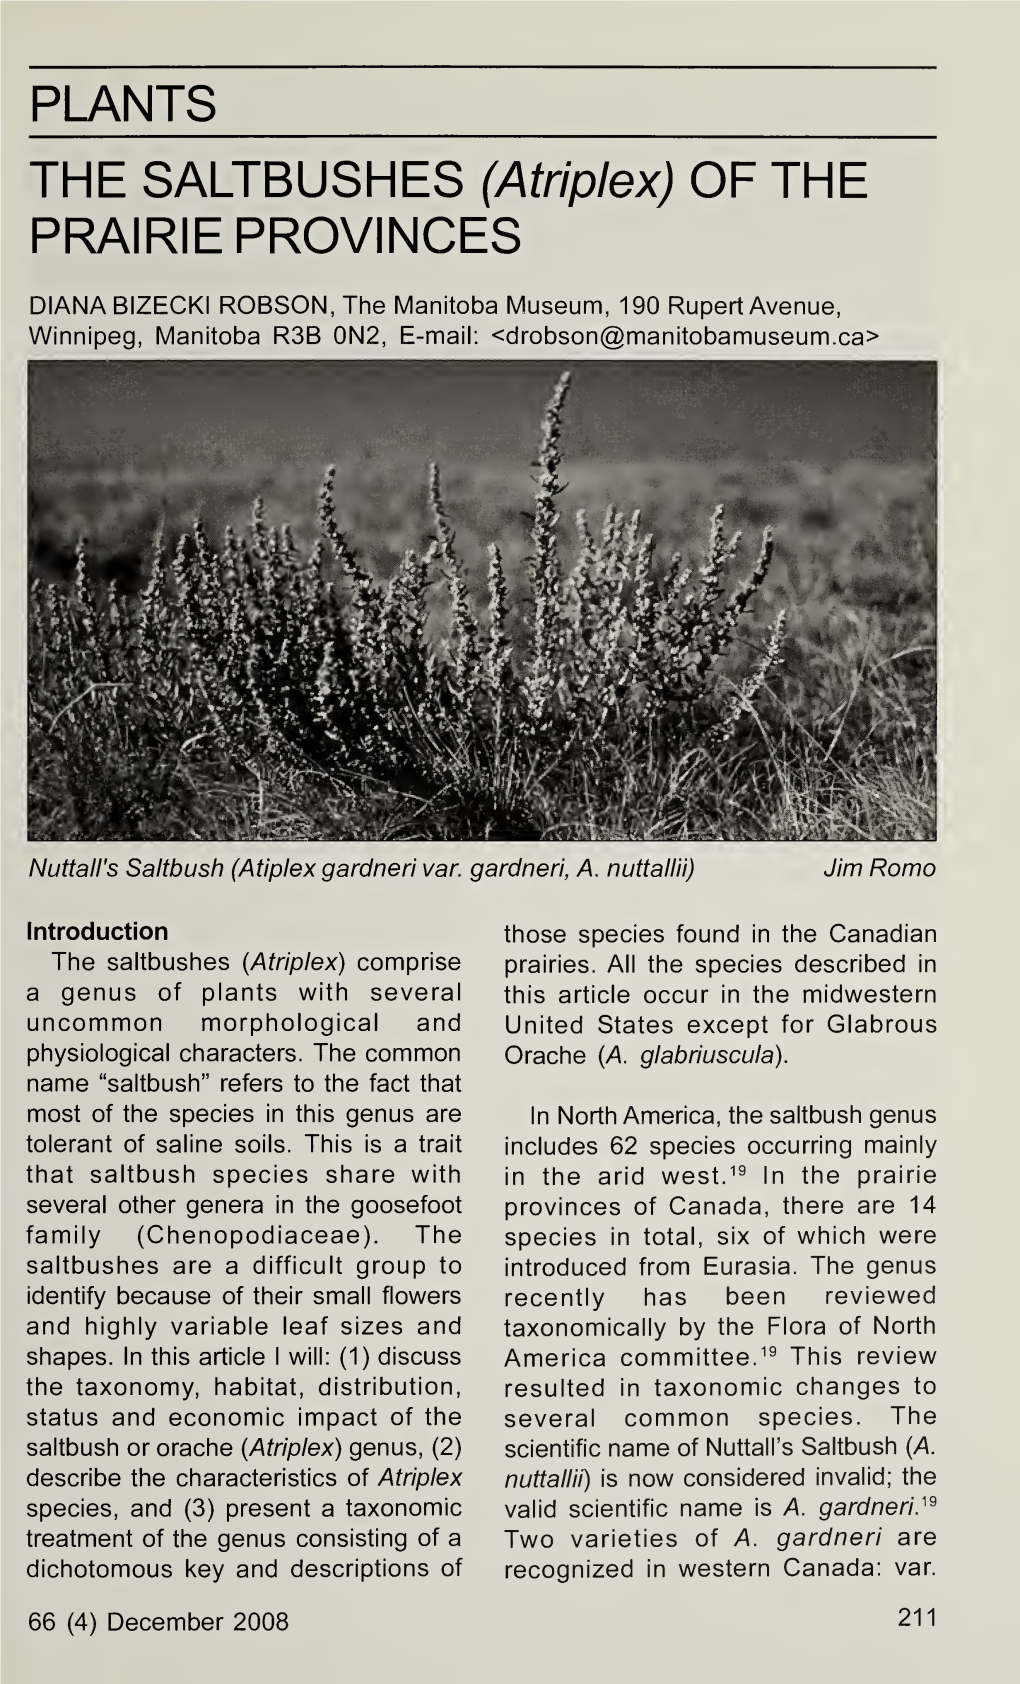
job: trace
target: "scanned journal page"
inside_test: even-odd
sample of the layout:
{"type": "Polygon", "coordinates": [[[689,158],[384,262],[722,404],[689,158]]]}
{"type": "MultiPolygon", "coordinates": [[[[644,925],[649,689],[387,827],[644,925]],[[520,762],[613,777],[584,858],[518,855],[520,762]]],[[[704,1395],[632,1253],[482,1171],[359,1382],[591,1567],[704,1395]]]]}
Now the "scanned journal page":
{"type": "Polygon", "coordinates": [[[991,5],[81,4],[4,5],[4,1579],[11,1684],[107,1679],[602,1684],[628,1677],[779,1684],[995,1684],[1015,1675],[1016,1480],[1012,1222],[1015,899],[1005,853],[1015,820],[1008,496],[1015,477],[1014,7],[991,5]]]}

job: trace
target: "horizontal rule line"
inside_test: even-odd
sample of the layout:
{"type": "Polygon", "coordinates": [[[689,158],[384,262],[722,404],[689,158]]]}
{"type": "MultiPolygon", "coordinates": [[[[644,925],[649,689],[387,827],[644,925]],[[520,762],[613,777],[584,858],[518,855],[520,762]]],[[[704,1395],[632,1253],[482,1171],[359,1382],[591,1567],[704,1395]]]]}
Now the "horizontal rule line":
{"type": "Polygon", "coordinates": [[[742,141],[765,140],[790,141],[814,140],[835,141],[935,141],[937,134],[664,134],[638,133],[513,133],[487,134],[456,132],[412,133],[356,132],[340,134],[318,133],[236,133],[199,135],[193,130],[186,133],[167,133],[135,132],[119,134],[29,134],[28,140],[56,143],[75,140],[109,142],[124,140],[231,140],[470,140],[615,141],[742,141]]]}
{"type": "Polygon", "coordinates": [[[921,64],[649,64],[617,63],[595,64],[554,63],[550,64],[467,64],[463,63],[357,64],[188,64],[74,64],[28,65],[32,71],[83,70],[228,70],[232,71],[253,70],[426,70],[449,71],[463,70],[616,71],[665,71],[792,72],[835,71],[861,72],[934,71],[937,65],[921,64]]]}

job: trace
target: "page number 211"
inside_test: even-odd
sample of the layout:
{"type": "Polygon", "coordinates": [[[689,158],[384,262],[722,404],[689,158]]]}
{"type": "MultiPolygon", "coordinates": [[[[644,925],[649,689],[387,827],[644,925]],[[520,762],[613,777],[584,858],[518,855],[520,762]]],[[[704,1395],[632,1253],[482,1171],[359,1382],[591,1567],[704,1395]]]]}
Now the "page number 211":
{"type": "Polygon", "coordinates": [[[920,1608],[900,1608],[898,1623],[899,1627],[933,1627],[935,1623],[935,1608],[924,1610],[920,1608]]]}

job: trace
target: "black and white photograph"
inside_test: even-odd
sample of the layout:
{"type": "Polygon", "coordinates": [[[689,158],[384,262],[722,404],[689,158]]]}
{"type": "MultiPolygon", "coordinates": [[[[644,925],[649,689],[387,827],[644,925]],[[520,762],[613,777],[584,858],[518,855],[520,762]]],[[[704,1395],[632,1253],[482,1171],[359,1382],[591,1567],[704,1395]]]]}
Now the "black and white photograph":
{"type": "Polygon", "coordinates": [[[936,366],[933,362],[37,361],[28,366],[28,836],[33,841],[748,841],[931,841],[936,835],[936,366]]]}

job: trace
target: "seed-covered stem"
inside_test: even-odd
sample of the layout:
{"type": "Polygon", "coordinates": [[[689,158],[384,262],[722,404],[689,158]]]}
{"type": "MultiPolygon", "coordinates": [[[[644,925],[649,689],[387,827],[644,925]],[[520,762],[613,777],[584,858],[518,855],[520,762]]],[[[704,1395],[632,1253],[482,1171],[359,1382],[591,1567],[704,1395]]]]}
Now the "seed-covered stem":
{"type": "Polygon", "coordinates": [[[558,663],[562,612],[560,599],[561,587],[556,532],[559,516],[555,499],[565,490],[559,481],[563,411],[570,384],[570,375],[565,373],[559,380],[543,415],[532,533],[531,577],[534,607],[532,658],[525,688],[527,706],[533,720],[537,721],[547,708],[558,678],[558,663]]]}

